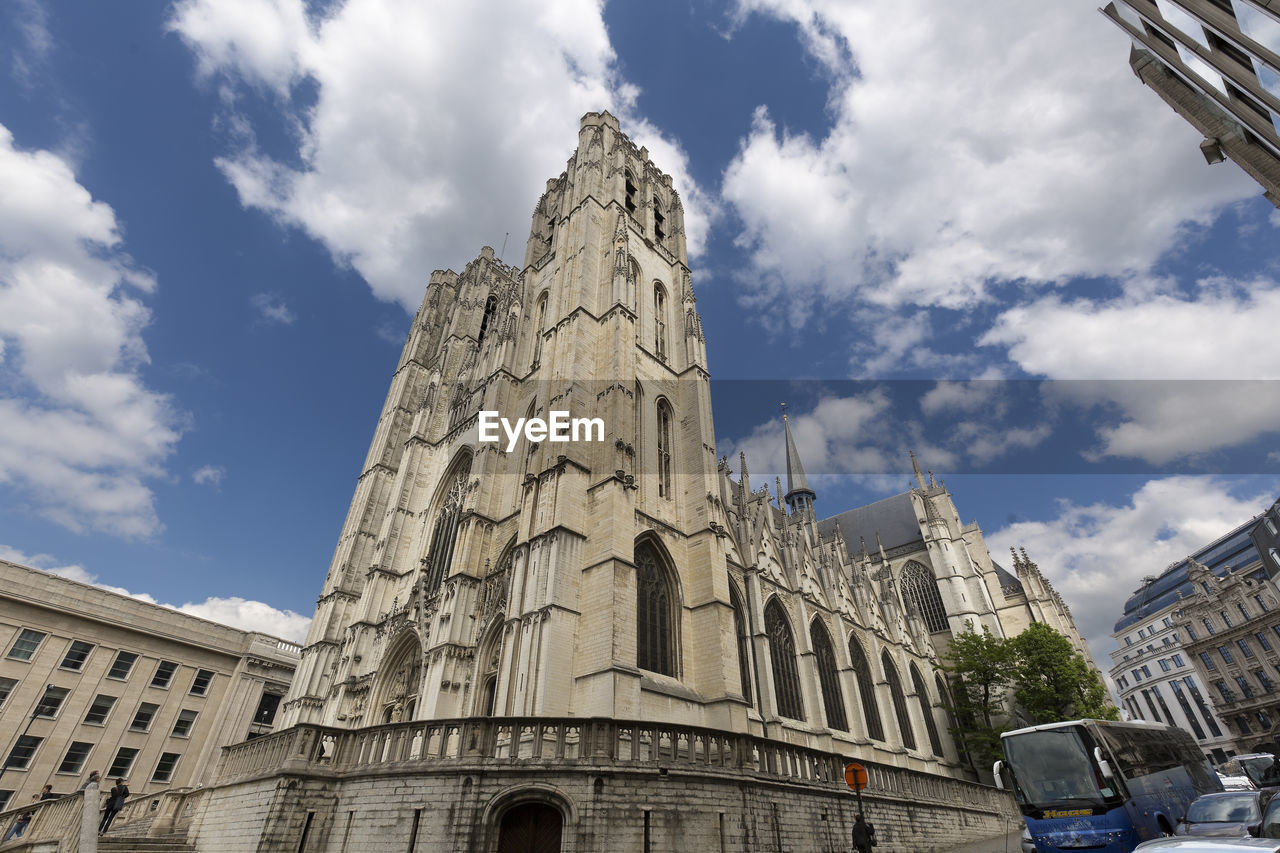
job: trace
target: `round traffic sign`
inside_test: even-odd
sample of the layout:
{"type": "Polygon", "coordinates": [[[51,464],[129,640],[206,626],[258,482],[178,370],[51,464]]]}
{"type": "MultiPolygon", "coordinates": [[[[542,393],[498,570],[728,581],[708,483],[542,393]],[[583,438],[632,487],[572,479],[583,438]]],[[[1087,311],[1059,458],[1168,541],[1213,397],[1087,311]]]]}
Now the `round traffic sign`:
{"type": "Polygon", "coordinates": [[[845,780],[849,787],[856,791],[860,791],[866,788],[868,784],[868,772],[864,766],[855,762],[846,764],[844,774],[845,780]]]}

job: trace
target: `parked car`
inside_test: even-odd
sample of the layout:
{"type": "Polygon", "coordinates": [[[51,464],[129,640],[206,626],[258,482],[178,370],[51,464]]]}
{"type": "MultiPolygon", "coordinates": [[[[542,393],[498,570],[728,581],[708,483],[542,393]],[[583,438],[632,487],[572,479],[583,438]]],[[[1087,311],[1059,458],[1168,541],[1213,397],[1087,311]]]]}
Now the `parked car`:
{"type": "Polygon", "coordinates": [[[1280,790],[1280,757],[1270,753],[1254,753],[1235,756],[1232,762],[1240,767],[1242,773],[1248,777],[1255,787],[1261,790],[1280,790]]]}
{"type": "Polygon", "coordinates": [[[1280,797],[1272,797],[1265,806],[1260,823],[1249,828],[1250,834],[1266,839],[1280,839],[1280,797]]]}
{"type": "Polygon", "coordinates": [[[1269,792],[1257,791],[1234,791],[1202,795],[1190,804],[1185,817],[1177,823],[1175,834],[1180,836],[1246,837],[1250,835],[1249,827],[1258,825],[1262,821],[1263,809],[1270,797],[1269,792]]]}
{"type": "Polygon", "coordinates": [[[1185,837],[1167,837],[1144,842],[1134,848],[1135,852],[1164,851],[1176,851],[1176,853],[1245,853],[1261,851],[1268,853],[1280,853],[1280,840],[1263,838],[1185,837]]]}

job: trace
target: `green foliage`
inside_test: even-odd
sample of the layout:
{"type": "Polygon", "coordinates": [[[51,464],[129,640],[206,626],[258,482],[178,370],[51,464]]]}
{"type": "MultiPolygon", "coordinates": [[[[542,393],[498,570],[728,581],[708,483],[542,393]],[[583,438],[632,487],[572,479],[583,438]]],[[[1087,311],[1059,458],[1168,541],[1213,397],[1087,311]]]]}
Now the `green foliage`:
{"type": "Polygon", "coordinates": [[[965,744],[974,759],[987,765],[1001,756],[1000,733],[1013,728],[1014,714],[1008,703],[1011,692],[1018,716],[1037,724],[1083,718],[1118,719],[1118,710],[1110,704],[1102,680],[1065,637],[1043,623],[1034,623],[1021,634],[1012,638],[997,638],[985,625],[979,634],[970,621],[965,632],[953,637],[945,670],[955,677],[955,724],[951,733],[965,744]]]}

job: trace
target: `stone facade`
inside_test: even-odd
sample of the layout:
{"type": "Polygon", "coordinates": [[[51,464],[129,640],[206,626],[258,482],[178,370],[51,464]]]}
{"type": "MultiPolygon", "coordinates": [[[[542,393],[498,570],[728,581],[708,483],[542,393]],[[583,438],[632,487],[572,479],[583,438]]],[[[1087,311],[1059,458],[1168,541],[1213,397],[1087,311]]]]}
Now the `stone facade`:
{"type": "Polygon", "coordinates": [[[59,794],[77,790],[93,769],[106,775],[113,767],[127,777],[134,796],[204,782],[216,764],[221,747],[276,730],[275,710],[287,690],[300,654],[300,647],[274,637],[242,631],[85,584],[0,560],[0,687],[0,732],[4,732],[7,766],[0,778],[0,809],[25,805],[48,783],[59,794]]]}

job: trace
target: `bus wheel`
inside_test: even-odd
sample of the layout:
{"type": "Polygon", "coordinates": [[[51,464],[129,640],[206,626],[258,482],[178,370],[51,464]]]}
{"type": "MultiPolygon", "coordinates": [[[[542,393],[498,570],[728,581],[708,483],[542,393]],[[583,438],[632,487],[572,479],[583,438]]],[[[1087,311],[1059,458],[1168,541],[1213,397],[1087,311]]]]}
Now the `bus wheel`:
{"type": "Polygon", "coordinates": [[[1158,820],[1158,824],[1161,837],[1173,837],[1175,834],[1164,817],[1162,815],[1158,820]]]}

